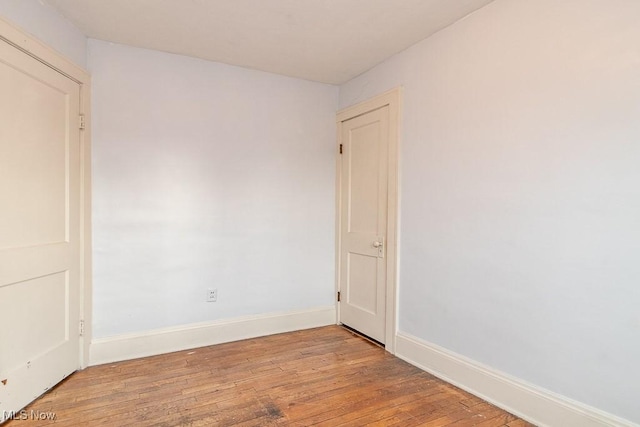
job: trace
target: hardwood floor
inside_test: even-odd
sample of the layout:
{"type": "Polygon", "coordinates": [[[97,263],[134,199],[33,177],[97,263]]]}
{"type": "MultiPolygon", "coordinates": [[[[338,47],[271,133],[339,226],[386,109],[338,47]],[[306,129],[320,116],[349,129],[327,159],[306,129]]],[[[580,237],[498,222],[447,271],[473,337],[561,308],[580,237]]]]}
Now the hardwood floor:
{"type": "Polygon", "coordinates": [[[25,427],[34,425],[79,426],[107,425],[120,426],[359,426],[366,425],[389,426],[501,426],[518,427],[531,425],[390,355],[380,348],[338,326],[327,327],[254,339],[93,367],[76,373],[26,408],[27,417],[55,413],[55,421],[12,420],[6,423],[6,427],[25,427]]]}

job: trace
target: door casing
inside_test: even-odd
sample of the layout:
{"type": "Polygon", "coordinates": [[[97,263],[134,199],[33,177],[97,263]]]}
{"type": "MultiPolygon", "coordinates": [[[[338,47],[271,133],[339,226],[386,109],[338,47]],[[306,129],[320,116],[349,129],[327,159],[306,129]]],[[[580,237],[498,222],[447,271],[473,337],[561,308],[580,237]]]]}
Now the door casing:
{"type": "Polygon", "coordinates": [[[84,129],[80,133],[80,237],[79,241],[80,247],[80,319],[83,325],[83,332],[80,337],[79,356],[81,370],[89,365],[89,349],[91,341],[92,286],[91,253],[91,157],[90,76],[86,71],[50,47],[0,17],[0,39],[78,83],[80,87],[80,113],[84,118],[84,129]]]}
{"type": "MultiPolygon", "coordinates": [[[[341,250],[340,234],[341,226],[342,196],[342,169],[341,164],[342,160],[339,149],[342,137],[342,122],[388,105],[389,118],[387,216],[386,267],[387,271],[386,282],[386,304],[385,349],[394,355],[397,328],[398,274],[398,218],[399,196],[399,153],[401,114],[402,86],[391,90],[358,104],[338,111],[336,118],[337,135],[336,178],[336,268],[336,294],[341,288],[340,278],[341,264],[340,254],[341,250]]],[[[337,323],[340,323],[340,311],[338,306],[336,310],[337,323]]]]}

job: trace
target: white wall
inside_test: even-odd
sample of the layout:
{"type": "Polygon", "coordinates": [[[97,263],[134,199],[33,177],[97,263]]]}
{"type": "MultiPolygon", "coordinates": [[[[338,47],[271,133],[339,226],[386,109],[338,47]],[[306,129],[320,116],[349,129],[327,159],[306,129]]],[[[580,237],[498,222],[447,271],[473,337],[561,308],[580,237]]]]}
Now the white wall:
{"type": "Polygon", "coordinates": [[[640,192],[640,2],[633,0],[499,0],[340,87],[340,106],[345,107],[401,84],[405,87],[401,177],[400,330],[547,389],[636,422],[640,422],[640,192]]]}
{"type": "Polygon", "coordinates": [[[55,9],[41,0],[0,0],[0,16],[49,45],[81,67],[86,67],[87,39],[83,33],[55,9]]]}
{"type": "Polygon", "coordinates": [[[334,184],[336,87],[181,56],[89,40],[89,64],[93,85],[93,148],[94,338],[249,315],[314,308],[334,305],[334,184]],[[218,288],[217,303],[204,302],[207,288],[218,288]]]}

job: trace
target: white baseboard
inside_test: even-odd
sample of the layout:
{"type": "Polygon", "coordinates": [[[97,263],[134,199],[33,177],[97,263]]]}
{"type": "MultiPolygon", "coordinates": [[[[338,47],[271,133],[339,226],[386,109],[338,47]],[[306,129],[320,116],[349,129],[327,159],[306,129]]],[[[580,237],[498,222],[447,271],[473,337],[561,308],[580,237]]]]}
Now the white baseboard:
{"type": "Polygon", "coordinates": [[[315,309],[282,313],[275,313],[243,317],[155,330],[133,334],[129,334],[97,339],[93,340],[90,347],[90,365],[95,365],[143,357],[257,337],[336,324],[336,312],[335,307],[323,307],[315,309]]]}
{"type": "Polygon", "coordinates": [[[472,360],[407,334],[399,333],[396,340],[396,356],[440,378],[538,426],[561,427],[600,427],[604,426],[637,427],[634,423],[580,403],[490,368],[472,360]]]}

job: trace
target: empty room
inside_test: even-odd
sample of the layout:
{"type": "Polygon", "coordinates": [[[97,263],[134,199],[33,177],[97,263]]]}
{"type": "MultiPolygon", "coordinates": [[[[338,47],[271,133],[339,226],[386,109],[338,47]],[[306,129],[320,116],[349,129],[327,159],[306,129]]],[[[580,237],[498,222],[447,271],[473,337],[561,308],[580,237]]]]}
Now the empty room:
{"type": "Polygon", "coordinates": [[[0,424],[4,426],[471,426],[640,427],[640,0],[0,0],[0,424]]]}

